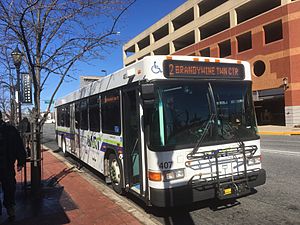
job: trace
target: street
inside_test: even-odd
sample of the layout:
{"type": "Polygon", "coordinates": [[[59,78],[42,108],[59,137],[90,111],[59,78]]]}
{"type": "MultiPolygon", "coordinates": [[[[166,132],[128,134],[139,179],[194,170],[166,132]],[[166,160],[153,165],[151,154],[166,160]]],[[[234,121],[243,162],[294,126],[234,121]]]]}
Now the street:
{"type": "MultiPolygon", "coordinates": [[[[267,172],[267,183],[257,188],[257,193],[238,199],[234,202],[228,202],[208,201],[184,207],[168,209],[146,208],[146,212],[153,218],[161,223],[167,225],[172,224],[176,225],[183,224],[261,224],[300,224],[300,174],[298,168],[300,164],[300,136],[261,136],[261,143],[263,158],[263,166],[267,172]]],[[[44,132],[43,143],[54,150],[56,150],[55,139],[53,132],[54,126],[47,124],[44,128],[44,132]]],[[[126,201],[126,197],[119,196],[126,201]]],[[[136,207],[141,207],[141,205],[136,205],[136,207]]]]}

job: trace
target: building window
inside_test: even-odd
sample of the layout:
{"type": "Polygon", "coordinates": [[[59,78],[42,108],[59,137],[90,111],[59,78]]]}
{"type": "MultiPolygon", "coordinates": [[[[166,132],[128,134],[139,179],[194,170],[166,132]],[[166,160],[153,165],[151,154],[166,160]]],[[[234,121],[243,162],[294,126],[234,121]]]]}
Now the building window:
{"type": "Polygon", "coordinates": [[[280,40],[283,38],[282,21],[280,20],[277,21],[270,24],[266,25],[263,27],[265,35],[265,44],[267,44],[275,41],[280,40]]]}
{"type": "Polygon", "coordinates": [[[157,41],[168,35],[169,31],[168,24],[167,24],[163,26],[154,32],[153,31],[153,36],[155,40],[156,41],[157,41]]]}
{"type": "Polygon", "coordinates": [[[90,129],[91,131],[100,132],[100,115],[99,96],[97,95],[89,98],[89,123],[90,129]]]}
{"type": "Polygon", "coordinates": [[[264,62],[260,60],[259,60],[255,62],[254,61],[253,68],[254,75],[258,77],[263,75],[265,71],[266,67],[264,62]]]}
{"type": "Polygon", "coordinates": [[[129,57],[135,54],[135,45],[132,45],[132,46],[125,50],[126,57],[129,57]]]}
{"type": "Polygon", "coordinates": [[[182,14],[177,17],[172,21],[174,29],[175,30],[179,29],[180,28],[193,21],[194,19],[194,11],[192,7],[191,9],[190,9],[186,11],[182,14]]]}
{"type": "Polygon", "coordinates": [[[221,32],[229,28],[230,28],[230,18],[229,13],[227,13],[211,21],[199,28],[200,32],[201,40],[202,40],[216,34],[221,32]]]}
{"type": "Polygon", "coordinates": [[[245,33],[241,35],[237,36],[238,50],[238,52],[242,52],[252,48],[252,38],[251,31],[246,33],[245,33]]]}
{"type": "Polygon", "coordinates": [[[170,44],[167,44],[153,51],[154,55],[166,55],[170,54],[169,45],[170,44]]]}
{"type": "Polygon", "coordinates": [[[206,57],[210,57],[210,48],[209,47],[204,49],[203,49],[199,51],[200,55],[201,56],[206,57]]]}
{"type": "Polygon", "coordinates": [[[221,5],[229,0],[204,0],[202,1],[198,4],[198,5],[200,12],[200,16],[201,16],[207,13],[216,8],[220,5],[221,5]]]}
{"type": "Polygon", "coordinates": [[[148,36],[146,37],[140,41],[138,43],[139,50],[141,50],[149,46],[150,44],[150,36],[148,36]]]}
{"type": "Polygon", "coordinates": [[[257,16],[262,14],[263,13],[268,11],[281,5],[281,0],[251,0],[237,8],[236,10],[237,18],[237,23],[239,24],[257,16]]]}
{"type": "Polygon", "coordinates": [[[221,58],[227,57],[227,56],[231,55],[231,43],[230,39],[228,40],[227,40],[218,44],[219,48],[219,54],[221,58]]]}
{"type": "Polygon", "coordinates": [[[181,49],[189,46],[195,43],[195,38],[193,30],[192,32],[186,34],[173,41],[175,49],[175,51],[177,51],[181,49]]]}
{"type": "Polygon", "coordinates": [[[101,96],[101,113],[102,131],[105,133],[119,135],[121,132],[121,127],[120,102],[120,98],[119,91],[112,91],[110,92],[105,94],[101,96]]]}

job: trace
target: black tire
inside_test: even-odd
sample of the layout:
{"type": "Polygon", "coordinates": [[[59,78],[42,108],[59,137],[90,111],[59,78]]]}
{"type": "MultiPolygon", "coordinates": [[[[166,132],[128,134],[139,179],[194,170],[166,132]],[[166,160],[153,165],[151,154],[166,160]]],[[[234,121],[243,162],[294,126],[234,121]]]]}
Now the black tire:
{"type": "Polygon", "coordinates": [[[119,159],[117,158],[115,154],[110,154],[109,157],[109,174],[111,181],[112,187],[115,192],[121,195],[124,194],[123,185],[123,173],[121,163],[119,159]]]}

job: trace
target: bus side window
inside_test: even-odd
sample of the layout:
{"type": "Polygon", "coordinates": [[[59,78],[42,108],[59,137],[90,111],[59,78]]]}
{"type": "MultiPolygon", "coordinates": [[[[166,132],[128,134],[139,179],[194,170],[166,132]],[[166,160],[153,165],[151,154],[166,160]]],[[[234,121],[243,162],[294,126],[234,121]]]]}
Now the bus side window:
{"type": "Polygon", "coordinates": [[[106,94],[103,94],[101,98],[101,119],[102,129],[104,133],[119,135],[120,135],[121,131],[121,121],[120,100],[120,96],[119,91],[113,91],[106,94]]]}
{"type": "Polygon", "coordinates": [[[80,128],[80,103],[78,100],[75,104],[75,128],[78,129],[80,128]]]}
{"type": "Polygon", "coordinates": [[[84,130],[88,130],[88,110],[87,99],[83,99],[80,104],[80,129],[84,130]]]}

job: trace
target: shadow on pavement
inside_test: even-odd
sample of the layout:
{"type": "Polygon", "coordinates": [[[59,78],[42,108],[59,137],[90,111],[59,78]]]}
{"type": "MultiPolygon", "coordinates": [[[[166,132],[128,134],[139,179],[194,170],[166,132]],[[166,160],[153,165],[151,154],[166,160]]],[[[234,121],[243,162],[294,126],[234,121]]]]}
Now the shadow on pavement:
{"type": "MultiPolygon", "coordinates": [[[[36,196],[31,195],[30,191],[26,191],[22,189],[22,183],[17,183],[16,200],[16,216],[14,221],[10,221],[8,220],[5,208],[3,208],[2,216],[0,216],[0,224],[29,225],[37,224],[41,225],[55,225],[71,223],[65,211],[70,211],[78,208],[76,204],[72,200],[70,196],[65,192],[63,187],[58,185],[54,186],[47,185],[43,187],[40,195],[36,196]]],[[[63,177],[62,172],[61,172],[58,177],[63,177]]],[[[53,184],[58,184],[56,183],[50,183],[53,184]]]]}
{"type": "Polygon", "coordinates": [[[163,219],[163,223],[167,225],[179,225],[183,224],[188,225],[193,225],[195,224],[193,219],[191,216],[191,212],[206,208],[209,208],[214,211],[221,210],[232,207],[234,207],[240,204],[236,199],[222,201],[215,199],[211,199],[213,200],[209,200],[184,206],[178,207],[161,208],[153,207],[147,209],[147,212],[152,214],[157,217],[159,217],[163,219]]]}
{"type": "MultiPolygon", "coordinates": [[[[149,214],[153,215],[157,219],[163,224],[170,225],[194,225],[195,223],[191,215],[191,212],[203,209],[208,208],[213,211],[224,210],[233,207],[235,207],[241,204],[237,199],[232,199],[224,200],[212,199],[196,203],[190,205],[186,205],[175,207],[170,207],[162,208],[153,206],[147,207],[144,202],[137,198],[132,194],[128,194],[127,197],[129,198],[142,208],[149,214]]],[[[256,190],[253,189],[249,195],[255,194],[256,190]]]]}

